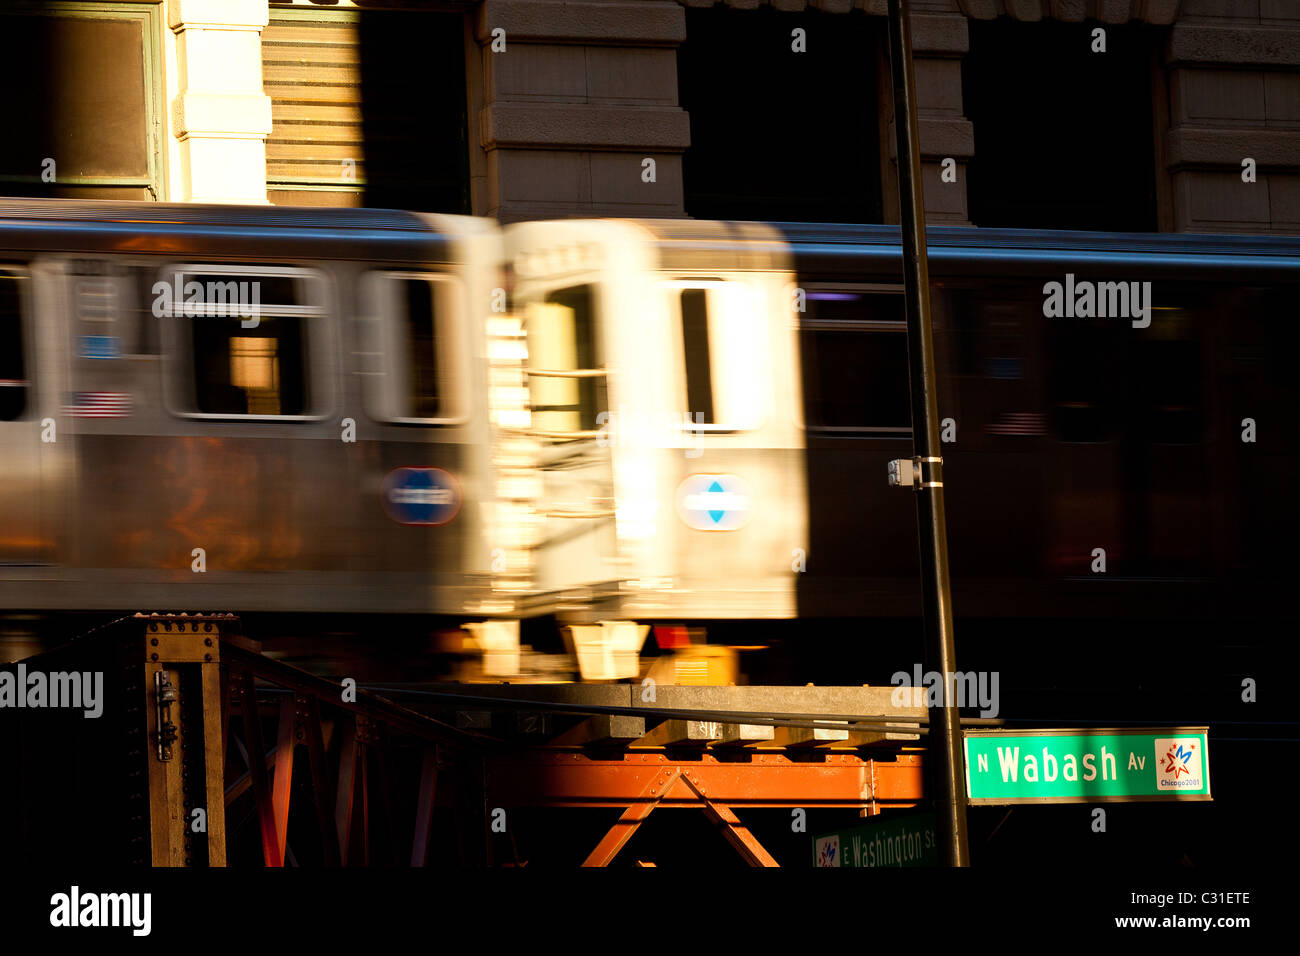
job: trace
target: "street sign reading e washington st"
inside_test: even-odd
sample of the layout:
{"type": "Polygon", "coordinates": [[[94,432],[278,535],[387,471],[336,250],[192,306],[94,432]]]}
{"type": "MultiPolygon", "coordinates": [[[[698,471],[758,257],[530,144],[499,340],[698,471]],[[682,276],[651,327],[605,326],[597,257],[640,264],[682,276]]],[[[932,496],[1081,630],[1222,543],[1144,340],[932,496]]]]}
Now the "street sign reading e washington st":
{"type": "Polygon", "coordinates": [[[964,730],[968,803],[985,805],[1211,800],[1207,727],[1116,729],[964,730]]]}
{"type": "Polygon", "coordinates": [[[936,867],[940,865],[939,849],[935,816],[932,812],[922,811],[900,815],[886,813],[871,819],[856,827],[815,837],[813,843],[815,867],[879,868],[884,867],[936,867]]]}

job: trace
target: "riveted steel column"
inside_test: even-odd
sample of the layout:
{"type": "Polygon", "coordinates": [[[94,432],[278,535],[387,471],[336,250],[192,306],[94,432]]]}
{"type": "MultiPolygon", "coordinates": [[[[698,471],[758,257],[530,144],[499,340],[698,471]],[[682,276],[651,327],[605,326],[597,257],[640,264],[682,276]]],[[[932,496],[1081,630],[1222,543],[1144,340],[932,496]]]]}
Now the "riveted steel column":
{"type": "MultiPolygon", "coordinates": [[[[920,475],[916,487],[926,642],[934,662],[945,676],[955,672],[955,652],[946,535],[935,366],[931,320],[915,86],[911,54],[909,0],[888,0],[888,23],[896,134],[914,454],[920,461],[920,475]]],[[[930,710],[931,743],[929,759],[938,789],[935,800],[944,861],[948,866],[969,866],[960,716],[955,701],[949,698],[950,680],[944,679],[940,704],[930,710]]]]}

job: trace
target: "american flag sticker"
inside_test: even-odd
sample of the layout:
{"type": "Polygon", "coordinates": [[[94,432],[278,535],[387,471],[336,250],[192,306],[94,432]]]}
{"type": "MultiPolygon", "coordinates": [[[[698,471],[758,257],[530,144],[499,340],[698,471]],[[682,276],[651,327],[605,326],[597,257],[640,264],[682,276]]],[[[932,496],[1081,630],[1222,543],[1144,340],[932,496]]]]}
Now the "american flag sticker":
{"type": "Polygon", "coordinates": [[[64,415],[75,418],[115,418],[128,417],[131,413],[131,397],[129,393],[122,392],[96,391],[72,392],[67,403],[64,407],[64,415]]]}

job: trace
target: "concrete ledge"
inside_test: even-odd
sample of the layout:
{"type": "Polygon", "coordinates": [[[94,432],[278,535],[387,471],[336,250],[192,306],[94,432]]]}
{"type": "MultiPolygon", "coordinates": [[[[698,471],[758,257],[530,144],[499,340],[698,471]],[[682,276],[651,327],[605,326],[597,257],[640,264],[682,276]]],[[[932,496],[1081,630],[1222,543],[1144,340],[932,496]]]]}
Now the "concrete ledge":
{"type": "Polygon", "coordinates": [[[672,0],[644,0],[640,2],[584,2],[565,3],[548,0],[485,0],[476,18],[476,37],[481,44],[488,45],[492,39],[492,29],[505,29],[506,53],[497,55],[509,55],[510,42],[567,41],[588,44],[613,44],[643,46],[662,45],[680,45],[686,37],[684,9],[672,0]]]}
{"type": "Polygon", "coordinates": [[[1167,25],[1172,23],[1178,10],[1179,0],[956,0],[961,12],[972,19],[991,20],[1004,13],[1011,19],[1027,22],[1035,22],[1046,18],[1075,23],[1082,22],[1090,16],[1105,24],[1122,24],[1134,19],[1156,25],[1167,25]]]}
{"type": "Polygon", "coordinates": [[[648,108],[553,104],[531,104],[527,106],[497,103],[482,110],[480,114],[481,145],[488,150],[504,147],[610,149],[628,152],[643,150],[683,152],[690,144],[688,113],[678,108],[648,108]]]}
{"type": "Polygon", "coordinates": [[[1166,52],[1166,63],[1171,64],[1183,62],[1222,63],[1275,65],[1300,65],[1300,28],[1272,26],[1225,26],[1178,23],[1171,30],[1166,52]]]}
{"type": "Polygon", "coordinates": [[[969,51],[969,32],[967,19],[960,16],[938,14],[934,15],[913,13],[911,17],[911,28],[912,48],[914,52],[960,54],[969,51]]]}
{"type": "Polygon", "coordinates": [[[1087,0],[1050,0],[1050,16],[1059,21],[1076,23],[1081,22],[1086,18],[1088,11],[1087,0]]]}
{"type": "Polygon", "coordinates": [[[252,94],[202,93],[183,93],[173,101],[173,121],[176,138],[191,136],[268,136],[272,128],[271,101],[269,96],[252,94]]]}
{"type": "Polygon", "coordinates": [[[268,3],[264,0],[171,0],[166,5],[168,12],[168,24],[174,31],[191,27],[210,29],[260,30],[268,24],[268,3]]]}
{"type": "Polygon", "coordinates": [[[1239,168],[1243,158],[1253,158],[1259,167],[1300,169],[1300,130],[1281,130],[1250,128],[1211,129],[1190,127],[1180,127],[1166,133],[1167,164],[1172,169],[1189,166],[1225,166],[1239,168]]]}
{"type": "MultiPolygon", "coordinates": [[[[969,158],[975,154],[973,124],[967,119],[937,119],[918,116],[919,143],[923,158],[969,158]]],[[[889,155],[891,160],[897,160],[897,144],[893,119],[888,124],[889,155]]]]}

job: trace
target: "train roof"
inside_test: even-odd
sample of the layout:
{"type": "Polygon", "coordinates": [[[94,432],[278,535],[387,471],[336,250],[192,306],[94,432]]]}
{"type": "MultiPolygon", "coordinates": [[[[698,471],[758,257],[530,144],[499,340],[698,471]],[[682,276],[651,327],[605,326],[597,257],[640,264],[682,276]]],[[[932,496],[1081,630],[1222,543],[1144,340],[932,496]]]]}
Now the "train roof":
{"type": "Polygon", "coordinates": [[[289,206],[143,202],[0,197],[0,219],[34,219],[82,222],[125,222],[160,225],[194,223],[217,225],[316,228],[356,227],[431,231],[415,213],[399,210],[339,207],[293,207],[289,206]]]}
{"type": "Polygon", "coordinates": [[[483,230],[486,225],[469,217],[436,215],[387,209],[180,203],[161,203],[88,200],[0,198],[0,248],[61,249],[70,251],[167,253],[309,255],[336,258],[384,258],[392,251],[399,258],[437,256],[445,240],[483,230]]]}
{"type": "MultiPolygon", "coordinates": [[[[1190,270],[1207,274],[1300,272],[1300,236],[1167,233],[1116,233],[933,225],[926,229],[928,253],[934,275],[1046,272],[1094,266],[1140,279],[1145,272],[1190,270]]],[[[658,244],[661,268],[696,268],[702,263],[741,269],[789,268],[805,274],[827,278],[860,278],[864,274],[902,280],[901,229],[896,225],[780,222],[774,223],[669,219],[605,220],[589,220],[610,229],[635,227],[643,237],[658,244]]]]}
{"type": "MultiPolygon", "coordinates": [[[[1079,251],[1116,251],[1133,253],[1177,251],[1189,255],[1300,255],[1300,236],[1179,233],[1140,233],[994,228],[967,226],[928,225],[926,230],[927,248],[971,248],[1079,251]]],[[[897,246],[901,244],[901,227],[894,225],[780,222],[771,224],[795,247],[829,244],[897,246]]]]}
{"type": "MultiPolygon", "coordinates": [[[[1158,271],[1162,274],[1185,273],[1204,278],[1247,275],[1259,277],[1300,271],[1300,236],[1166,233],[1116,233],[939,226],[929,226],[925,232],[931,274],[1044,273],[1092,267],[1138,279],[1158,271]]],[[[848,274],[874,259],[879,270],[901,274],[901,227],[892,225],[777,223],[772,226],[783,236],[799,271],[829,275],[848,274]]]]}

